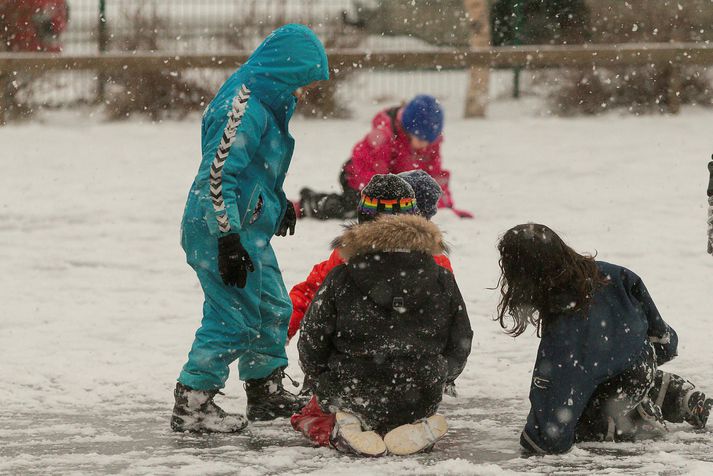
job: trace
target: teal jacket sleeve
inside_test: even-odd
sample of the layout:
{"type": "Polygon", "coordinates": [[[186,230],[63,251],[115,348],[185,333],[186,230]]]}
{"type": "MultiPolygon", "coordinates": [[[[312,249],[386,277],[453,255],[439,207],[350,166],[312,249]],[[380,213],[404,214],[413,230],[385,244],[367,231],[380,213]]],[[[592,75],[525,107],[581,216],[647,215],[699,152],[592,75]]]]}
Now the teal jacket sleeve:
{"type": "MultiPolygon", "coordinates": [[[[246,100],[243,112],[235,108],[229,113],[225,113],[222,120],[211,122],[206,119],[203,156],[209,159],[208,153],[213,155],[210,163],[209,178],[203,185],[202,195],[210,198],[210,210],[205,214],[210,233],[214,235],[223,235],[240,232],[244,224],[241,210],[247,210],[250,198],[250,187],[243,173],[251,162],[260,146],[266,125],[265,111],[257,99],[246,100]]],[[[212,113],[215,117],[218,111],[212,113]]]]}

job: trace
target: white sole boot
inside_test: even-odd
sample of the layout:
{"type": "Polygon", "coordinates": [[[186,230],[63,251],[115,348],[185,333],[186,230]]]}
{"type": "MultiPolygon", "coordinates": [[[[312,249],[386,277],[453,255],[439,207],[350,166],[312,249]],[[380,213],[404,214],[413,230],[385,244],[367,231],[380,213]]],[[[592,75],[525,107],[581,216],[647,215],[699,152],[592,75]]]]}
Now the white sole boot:
{"type": "Polygon", "coordinates": [[[386,454],[386,446],[382,438],[375,431],[363,431],[361,422],[358,417],[350,413],[344,412],[337,412],[335,418],[335,425],[330,439],[333,446],[339,451],[351,453],[363,456],[376,457],[386,454]]]}
{"type": "Polygon", "coordinates": [[[413,424],[408,424],[397,427],[385,435],[384,440],[389,453],[395,455],[411,455],[428,449],[432,446],[445,435],[448,429],[448,425],[444,417],[439,413],[413,424]]]}
{"type": "Polygon", "coordinates": [[[248,420],[243,415],[227,413],[212,400],[218,392],[217,390],[205,391],[195,390],[177,383],[174,393],[175,403],[171,420],[171,427],[174,431],[233,433],[242,431],[248,424],[248,420]]]}

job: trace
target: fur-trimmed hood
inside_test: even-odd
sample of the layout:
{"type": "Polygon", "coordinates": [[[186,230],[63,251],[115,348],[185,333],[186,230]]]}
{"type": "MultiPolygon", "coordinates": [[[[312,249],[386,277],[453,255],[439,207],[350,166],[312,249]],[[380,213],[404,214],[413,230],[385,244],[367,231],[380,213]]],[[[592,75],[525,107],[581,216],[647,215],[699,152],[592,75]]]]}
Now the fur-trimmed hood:
{"type": "Polygon", "coordinates": [[[441,232],[436,225],[419,216],[405,215],[384,215],[373,221],[348,227],[342,235],[334,241],[333,245],[347,262],[347,271],[362,294],[368,297],[378,305],[391,310],[396,309],[401,312],[420,308],[424,300],[428,300],[432,294],[430,290],[439,288],[439,280],[442,273],[449,273],[437,265],[433,257],[446,251],[441,232]]]}
{"type": "Polygon", "coordinates": [[[356,256],[373,253],[384,252],[419,252],[431,255],[439,255],[447,252],[448,250],[440,230],[435,224],[418,215],[382,215],[373,221],[348,226],[342,235],[335,239],[332,243],[332,248],[338,249],[341,256],[347,261],[356,256]]]}

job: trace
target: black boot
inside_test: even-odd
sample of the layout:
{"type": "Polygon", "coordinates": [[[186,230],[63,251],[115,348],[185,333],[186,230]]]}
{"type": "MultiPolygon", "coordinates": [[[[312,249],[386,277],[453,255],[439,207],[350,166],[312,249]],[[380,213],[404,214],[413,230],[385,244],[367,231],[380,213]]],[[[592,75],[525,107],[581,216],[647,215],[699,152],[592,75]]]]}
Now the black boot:
{"type": "Polygon", "coordinates": [[[251,421],[266,421],[281,417],[289,417],[293,414],[298,412],[304,405],[303,400],[285,389],[282,383],[284,376],[284,368],[278,368],[265,378],[249,380],[245,381],[245,389],[247,397],[247,418],[251,421]]]}
{"type": "Polygon", "coordinates": [[[320,220],[339,219],[350,219],[356,217],[356,208],[358,201],[358,197],[355,192],[342,194],[334,193],[322,193],[316,192],[308,188],[303,188],[300,192],[300,207],[301,217],[315,218],[320,220]]]}
{"type": "Polygon", "coordinates": [[[181,432],[187,431],[196,432],[211,432],[230,433],[242,431],[248,424],[247,419],[241,415],[227,413],[214,403],[213,399],[219,390],[206,391],[194,390],[177,382],[174,392],[175,403],[171,420],[171,427],[174,431],[181,432]]]}
{"type": "Polygon", "coordinates": [[[694,391],[686,395],[684,407],[686,411],[685,421],[696,428],[701,429],[705,428],[709,415],[713,406],[713,399],[707,398],[703,392],[698,391],[694,391]]]}
{"type": "Polygon", "coordinates": [[[302,218],[304,217],[311,218],[315,217],[318,211],[318,207],[319,195],[312,190],[308,188],[304,188],[300,190],[300,201],[299,199],[300,217],[302,218]]]}
{"type": "Polygon", "coordinates": [[[658,370],[652,393],[655,398],[662,402],[661,406],[664,418],[668,421],[676,423],[687,422],[696,428],[701,429],[705,427],[713,404],[713,400],[709,398],[702,392],[696,389],[695,384],[677,375],[658,370]]]}

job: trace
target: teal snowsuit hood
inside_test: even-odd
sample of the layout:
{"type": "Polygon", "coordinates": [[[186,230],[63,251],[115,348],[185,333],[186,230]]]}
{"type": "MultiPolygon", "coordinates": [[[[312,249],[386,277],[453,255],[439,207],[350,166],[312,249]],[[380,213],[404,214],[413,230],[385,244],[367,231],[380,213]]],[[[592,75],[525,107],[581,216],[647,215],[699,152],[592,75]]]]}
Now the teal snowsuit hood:
{"type": "Polygon", "coordinates": [[[262,214],[267,215],[263,220],[261,242],[269,241],[284,212],[286,201],[282,187],[292,156],[294,141],[288,130],[288,124],[297,102],[292,93],[297,89],[313,82],[330,78],[326,52],[320,41],[310,29],[302,25],[286,25],[271,33],[236,72],[222,86],[203,115],[202,138],[203,160],[196,180],[211,233],[218,234],[217,215],[223,214],[212,207],[209,181],[210,168],[222,139],[234,99],[243,86],[249,90],[249,97],[233,145],[222,169],[222,195],[231,232],[241,232],[262,214]]]}
{"type": "Polygon", "coordinates": [[[190,388],[205,390],[223,387],[230,363],[239,358],[240,379],[262,378],[287,363],[284,347],[291,305],[270,241],[278,227],[289,203],[282,188],[294,148],[294,141],[287,128],[297,102],[292,92],[315,81],[329,79],[326,51],[316,36],[308,27],[293,24],[283,26],[270,34],[239,69],[228,78],[204,112],[202,123],[202,161],[188,197],[183,219],[181,241],[189,263],[197,273],[205,294],[204,317],[179,381],[190,388]],[[244,289],[224,285],[218,270],[218,237],[238,233],[255,266],[244,289]]]}
{"type": "Polygon", "coordinates": [[[286,128],[296,102],[292,92],[315,81],[329,80],[328,63],[326,53],[320,41],[310,29],[302,25],[288,24],[272,32],[252,54],[246,62],[224,84],[207,110],[207,114],[226,112],[242,84],[246,85],[253,95],[258,97],[263,104],[272,111],[278,121],[286,128]]]}

